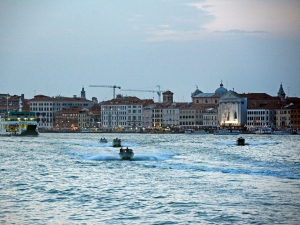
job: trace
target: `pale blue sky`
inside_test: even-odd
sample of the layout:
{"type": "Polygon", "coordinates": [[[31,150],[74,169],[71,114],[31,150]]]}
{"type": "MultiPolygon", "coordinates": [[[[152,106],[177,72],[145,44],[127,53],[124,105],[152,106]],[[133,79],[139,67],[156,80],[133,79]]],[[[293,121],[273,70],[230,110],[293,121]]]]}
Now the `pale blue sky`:
{"type": "MultiPolygon", "coordinates": [[[[97,97],[99,101],[112,99],[112,88],[90,88],[90,84],[121,86],[124,89],[138,89],[157,90],[157,84],[164,90],[174,91],[174,101],[191,101],[190,95],[195,89],[196,85],[204,92],[213,92],[219,87],[221,80],[227,89],[233,89],[239,93],[262,92],[275,96],[282,81],[285,92],[291,96],[300,96],[300,0],[208,0],[197,1],[165,0],[121,1],[110,0],[104,1],[83,0],[79,1],[33,0],[20,1],[14,0],[0,0],[0,93],[25,94],[25,98],[32,98],[34,94],[43,94],[53,96],[59,95],[67,96],[80,95],[81,87],[85,87],[87,98],[97,97]]],[[[135,95],[141,98],[157,98],[156,94],[149,92],[127,92],[117,89],[117,93],[125,95],[135,95]]]]}

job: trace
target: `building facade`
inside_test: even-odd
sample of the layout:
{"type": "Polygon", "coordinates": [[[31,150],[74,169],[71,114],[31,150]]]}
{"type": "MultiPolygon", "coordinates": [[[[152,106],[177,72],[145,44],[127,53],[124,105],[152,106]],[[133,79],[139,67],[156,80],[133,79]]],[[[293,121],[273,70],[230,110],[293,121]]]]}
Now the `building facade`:
{"type": "Polygon", "coordinates": [[[43,95],[38,95],[34,96],[34,98],[29,100],[30,104],[30,111],[34,111],[37,118],[38,123],[38,127],[44,129],[53,129],[55,123],[55,119],[54,114],[59,111],[70,108],[76,107],[83,108],[83,107],[88,108],[92,106],[93,102],[84,98],[79,98],[75,96],[73,98],[67,97],[58,96],[56,97],[51,97],[43,95]]]}
{"type": "Polygon", "coordinates": [[[144,106],[154,103],[152,99],[144,100],[139,99],[136,97],[124,97],[121,95],[116,95],[118,96],[114,99],[100,103],[101,107],[101,111],[102,129],[115,130],[123,130],[127,131],[134,130],[140,130],[143,126],[143,110],[144,106]]]}
{"type": "Polygon", "coordinates": [[[230,90],[225,95],[221,96],[218,110],[218,125],[221,126],[227,126],[242,127],[246,126],[247,122],[247,100],[246,98],[242,98],[235,92],[230,90]]]}

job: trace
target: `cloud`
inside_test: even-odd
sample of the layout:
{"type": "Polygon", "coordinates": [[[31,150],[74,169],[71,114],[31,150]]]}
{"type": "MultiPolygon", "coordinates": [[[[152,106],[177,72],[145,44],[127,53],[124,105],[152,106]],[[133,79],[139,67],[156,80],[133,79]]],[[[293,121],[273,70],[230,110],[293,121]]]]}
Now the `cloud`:
{"type": "Polygon", "coordinates": [[[300,38],[300,0],[287,0],[285,1],[279,0],[204,0],[200,2],[186,3],[181,4],[182,11],[174,11],[178,14],[168,18],[168,26],[160,25],[165,23],[162,21],[154,25],[153,23],[150,29],[148,26],[146,41],[154,42],[165,41],[179,41],[200,40],[204,38],[217,38],[236,35],[241,36],[253,36],[261,38],[300,38]],[[187,8],[195,9],[195,11],[185,9],[187,8]]]}
{"type": "Polygon", "coordinates": [[[243,34],[241,35],[246,34],[265,34],[268,32],[264,31],[248,31],[235,29],[233,30],[219,31],[215,31],[215,33],[220,33],[235,34],[243,34]]]}
{"type": "Polygon", "coordinates": [[[214,19],[202,26],[208,32],[219,32],[223,31],[225,33],[233,33],[227,31],[243,31],[244,34],[248,33],[251,34],[267,34],[274,37],[283,37],[287,36],[300,38],[300,1],[296,0],[288,0],[284,1],[280,0],[242,0],[244,1],[236,0],[208,0],[203,3],[192,3],[188,6],[194,6],[199,10],[204,11],[207,15],[211,15],[214,19]]]}

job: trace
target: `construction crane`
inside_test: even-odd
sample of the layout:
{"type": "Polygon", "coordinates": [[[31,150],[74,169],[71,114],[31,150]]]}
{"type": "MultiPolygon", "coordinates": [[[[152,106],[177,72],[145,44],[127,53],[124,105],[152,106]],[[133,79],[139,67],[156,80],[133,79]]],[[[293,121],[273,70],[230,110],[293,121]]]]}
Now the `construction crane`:
{"type": "Polygon", "coordinates": [[[161,93],[165,91],[161,91],[160,89],[160,86],[159,85],[155,86],[158,87],[159,90],[158,91],[156,90],[146,90],[132,89],[123,89],[120,91],[133,91],[148,92],[157,93],[158,97],[158,102],[161,102],[161,93]]]}
{"type": "Polygon", "coordinates": [[[102,87],[113,88],[113,99],[115,99],[115,90],[116,88],[121,89],[121,87],[120,86],[112,85],[114,86],[110,85],[89,85],[89,87],[102,87]]]}

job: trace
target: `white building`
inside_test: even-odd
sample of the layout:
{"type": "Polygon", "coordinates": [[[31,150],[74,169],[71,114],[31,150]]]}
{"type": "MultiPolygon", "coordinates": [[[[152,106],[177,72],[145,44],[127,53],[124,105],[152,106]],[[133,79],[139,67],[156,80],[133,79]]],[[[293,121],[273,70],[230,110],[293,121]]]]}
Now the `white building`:
{"type": "Polygon", "coordinates": [[[84,98],[80,98],[75,96],[73,98],[67,97],[63,97],[59,96],[55,97],[51,97],[42,95],[38,95],[34,96],[34,98],[29,100],[30,104],[30,111],[34,111],[37,118],[38,126],[40,128],[48,129],[52,129],[54,125],[55,120],[54,115],[55,112],[65,109],[75,107],[82,107],[88,108],[92,106],[93,102],[84,98]]]}
{"type": "Polygon", "coordinates": [[[239,97],[239,95],[235,92],[230,90],[225,94],[220,97],[220,101],[218,111],[218,121],[220,126],[233,126],[242,127],[246,125],[247,123],[247,100],[248,99],[239,97]]]}
{"type": "Polygon", "coordinates": [[[150,104],[152,105],[148,105],[143,108],[143,116],[142,123],[143,128],[151,128],[153,127],[153,123],[152,119],[153,115],[153,109],[157,106],[154,104],[150,104]]]}
{"type": "Polygon", "coordinates": [[[213,108],[210,108],[202,111],[203,121],[203,127],[206,127],[217,128],[218,124],[218,110],[213,108]]]}
{"type": "Polygon", "coordinates": [[[249,129],[266,126],[271,126],[271,127],[275,126],[276,110],[274,109],[248,109],[247,112],[247,128],[249,129]]]}
{"type": "Polygon", "coordinates": [[[139,130],[143,127],[143,109],[144,105],[147,105],[153,103],[153,100],[141,100],[135,97],[125,97],[118,95],[116,99],[108,100],[110,101],[101,102],[101,113],[102,129],[123,129],[127,131],[134,129],[139,130]]]}

